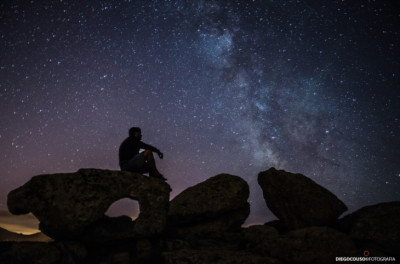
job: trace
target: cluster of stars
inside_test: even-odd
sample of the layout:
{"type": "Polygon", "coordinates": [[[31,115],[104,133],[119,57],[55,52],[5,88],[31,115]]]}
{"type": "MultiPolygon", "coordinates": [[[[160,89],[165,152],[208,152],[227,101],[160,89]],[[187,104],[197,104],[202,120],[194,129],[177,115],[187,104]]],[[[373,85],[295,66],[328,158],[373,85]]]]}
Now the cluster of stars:
{"type": "Polygon", "coordinates": [[[4,44],[1,54],[0,69],[0,210],[6,210],[6,196],[9,191],[21,185],[37,174],[75,171],[85,167],[118,169],[118,148],[131,126],[141,126],[144,135],[143,140],[162,149],[166,158],[159,162],[160,170],[168,177],[173,197],[184,189],[224,171],[242,177],[250,184],[252,212],[248,222],[261,222],[271,218],[256,180],[258,172],[272,167],[303,173],[336,194],[353,210],[372,203],[399,199],[400,169],[398,164],[400,124],[399,74],[394,70],[399,68],[400,31],[398,24],[400,13],[395,2],[370,1],[359,3],[348,1],[333,1],[321,3],[307,3],[300,1],[149,1],[112,1],[95,3],[75,2],[63,0],[46,3],[32,0],[0,4],[0,38],[4,44]]]}

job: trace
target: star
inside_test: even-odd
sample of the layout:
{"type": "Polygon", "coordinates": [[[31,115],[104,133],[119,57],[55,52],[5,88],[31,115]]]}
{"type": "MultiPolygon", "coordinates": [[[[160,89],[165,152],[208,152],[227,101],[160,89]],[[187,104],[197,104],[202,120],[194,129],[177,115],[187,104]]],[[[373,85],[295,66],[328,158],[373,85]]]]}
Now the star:
{"type": "MultiPolygon", "coordinates": [[[[1,4],[1,39],[3,44],[0,63],[0,210],[6,210],[7,193],[28,181],[32,176],[44,173],[69,172],[88,167],[118,170],[118,148],[132,126],[141,126],[145,141],[161,149],[166,157],[158,162],[160,169],[169,180],[172,188],[171,198],[190,186],[223,172],[240,176],[250,184],[251,213],[246,223],[262,223],[275,218],[267,209],[256,179],[258,173],[271,167],[304,174],[330,190],[346,203],[350,211],[374,203],[400,199],[400,167],[399,76],[394,70],[399,68],[399,42],[398,9],[394,1],[360,3],[343,1],[312,3],[289,1],[160,1],[113,1],[93,3],[61,1],[48,3],[36,2],[17,3],[9,1],[1,4]]],[[[134,210],[124,201],[110,210],[113,215],[134,210]]]]}

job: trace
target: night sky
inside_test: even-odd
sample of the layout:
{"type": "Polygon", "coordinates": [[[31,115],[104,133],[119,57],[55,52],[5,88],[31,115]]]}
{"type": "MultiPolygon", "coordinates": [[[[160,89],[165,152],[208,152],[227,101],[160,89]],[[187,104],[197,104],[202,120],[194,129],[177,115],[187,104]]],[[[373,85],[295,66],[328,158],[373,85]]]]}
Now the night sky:
{"type": "MultiPolygon", "coordinates": [[[[118,148],[132,126],[141,126],[144,141],[159,148],[164,154],[164,160],[156,158],[160,171],[167,177],[172,189],[171,198],[187,188],[223,172],[243,177],[250,185],[251,214],[246,223],[262,223],[274,218],[267,208],[257,181],[257,173],[271,167],[304,174],[336,194],[353,211],[363,206],[400,199],[400,4],[396,1],[279,1],[275,0],[233,1],[121,1],[46,1],[1,1],[0,30],[1,49],[0,73],[0,210],[7,210],[6,201],[8,192],[22,185],[34,175],[63,172],[73,172],[81,168],[97,168],[118,170],[118,148]]],[[[134,215],[136,211],[125,204],[115,207],[115,212],[134,215]]]]}

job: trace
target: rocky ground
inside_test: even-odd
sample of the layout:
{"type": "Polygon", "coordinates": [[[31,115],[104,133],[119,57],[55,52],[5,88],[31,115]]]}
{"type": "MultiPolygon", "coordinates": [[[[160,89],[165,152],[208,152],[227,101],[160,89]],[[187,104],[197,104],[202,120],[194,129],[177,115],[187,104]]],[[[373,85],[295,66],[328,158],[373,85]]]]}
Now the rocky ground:
{"type": "Polygon", "coordinates": [[[336,257],[364,256],[400,258],[400,201],[367,206],[340,219],[339,218],[347,209],[346,205],[328,190],[301,174],[295,174],[272,168],[257,175],[268,208],[280,219],[263,225],[256,225],[245,228],[241,227],[250,213],[248,184],[238,176],[223,174],[218,175],[187,189],[169,202],[170,186],[161,180],[133,173],[93,169],[82,169],[75,173],[34,176],[29,182],[8,194],[8,208],[12,214],[25,214],[31,212],[40,220],[40,231],[54,240],[50,242],[20,242],[0,241],[0,263],[166,263],[170,264],[181,263],[338,263],[336,257]],[[103,215],[113,202],[126,197],[137,200],[140,207],[140,213],[135,222],[125,216],[114,218],[103,215]]]}

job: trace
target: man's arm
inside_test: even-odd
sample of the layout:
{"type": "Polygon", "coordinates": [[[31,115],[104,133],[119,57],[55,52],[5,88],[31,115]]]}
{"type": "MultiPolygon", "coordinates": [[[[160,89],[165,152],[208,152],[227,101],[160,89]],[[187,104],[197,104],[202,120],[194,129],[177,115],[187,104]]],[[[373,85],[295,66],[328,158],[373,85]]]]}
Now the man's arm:
{"type": "Polygon", "coordinates": [[[160,150],[155,147],[145,143],[141,141],[139,142],[139,146],[141,149],[150,150],[153,152],[157,153],[161,159],[163,158],[163,154],[160,150]]]}

